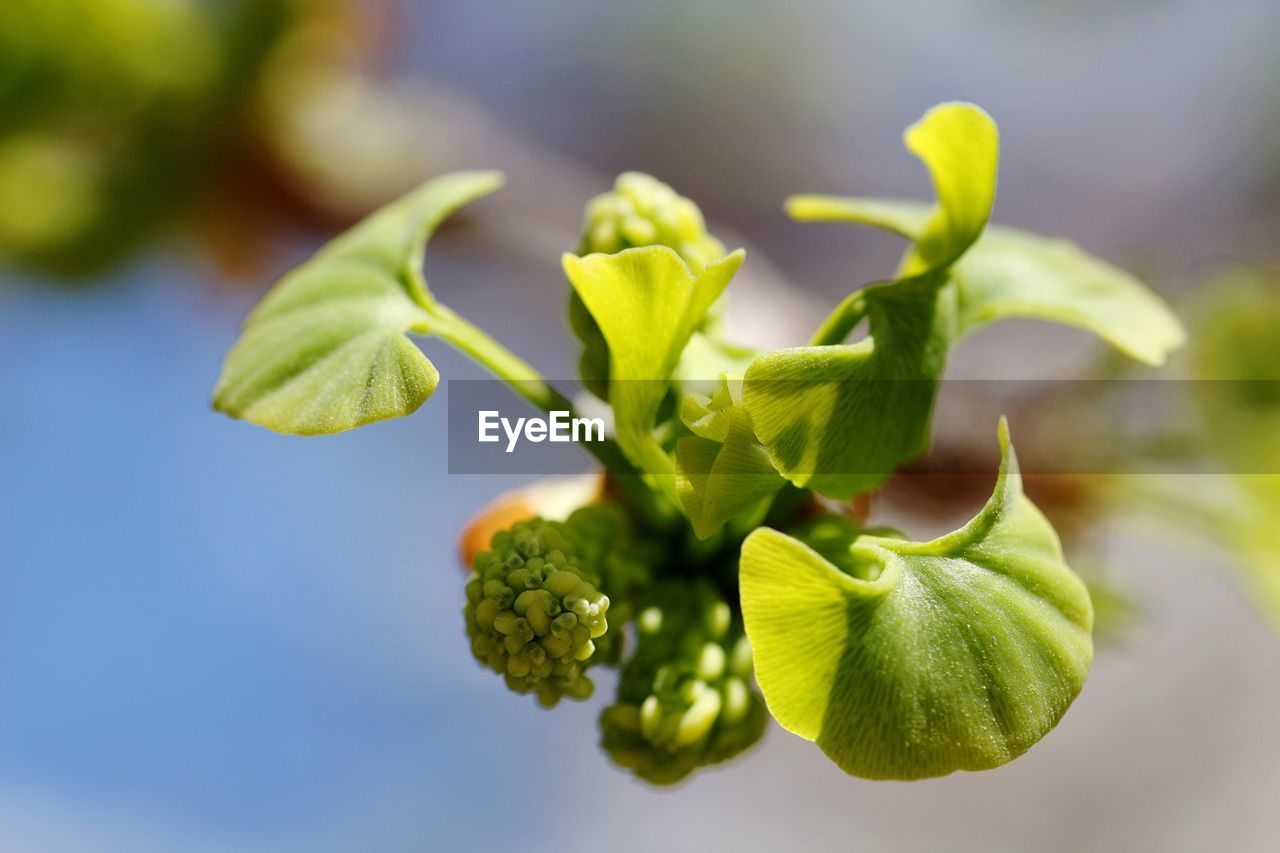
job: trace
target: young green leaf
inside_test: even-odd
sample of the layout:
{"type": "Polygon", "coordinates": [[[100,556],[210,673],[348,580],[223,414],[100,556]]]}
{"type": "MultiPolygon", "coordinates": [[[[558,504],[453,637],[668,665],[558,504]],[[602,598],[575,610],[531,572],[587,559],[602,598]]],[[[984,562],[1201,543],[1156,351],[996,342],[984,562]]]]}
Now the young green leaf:
{"type": "Polygon", "coordinates": [[[1263,475],[1280,473],[1280,344],[1280,275],[1241,267],[1216,275],[1199,312],[1190,368],[1194,382],[1189,384],[1204,430],[1204,440],[1208,448],[1236,478],[1247,492],[1254,492],[1265,503],[1269,503],[1272,514],[1280,512],[1280,477],[1263,475]]]}
{"type": "Polygon", "coordinates": [[[1047,238],[1010,228],[991,227],[952,270],[958,291],[961,334],[993,321],[1016,317],[1032,318],[1075,326],[1095,334],[1127,356],[1150,365],[1162,365],[1168,353],[1184,344],[1185,332],[1169,307],[1132,275],[1086,253],[1070,241],[1047,238]]]}
{"type": "Polygon", "coordinates": [[[785,484],[785,480],[777,473],[755,435],[745,408],[735,398],[728,380],[723,378],[720,387],[709,399],[691,393],[683,400],[681,415],[694,435],[679,439],[676,446],[677,492],[698,538],[708,538],[726,522],[770,496],[785,484]]]}
{"type": "Polygon", "coordinates": [[[1203,426],[1203,442],[1238,487],[1238,499],[1208,495],[1206,490],[1197,490],[1198,502],[1211,501],[1210,505],[1193,509],[1203,519],[1220,518],[1221,533],[1216,536],[1236,551],[1244,576],[1252,587],[1254,603],[1280,628],[1280,527],[1275,523],[1280,514],[1280,391],[1280,275],[1264,269],[1243,267],[1227,270],[1214,278],[1198,311],[1189,386],[1203,426]]]}
{"type": "Polygon", "coordinates": [[[438,371],[405,334],[446,332],[458,337],[458,322],[428,291],[420,271],[428,237],[446,217],[462,205],[498,189],[503,178],[496,172],[462,172],[439,177],[377,212],[330,242],[309,260],[284,276],[246,319],[240,338],[229,352],[214,392],[214,406],[223,412],[287,434],[334,433],[379,420],[413,413],[432,393],[438,382],[438,371]]]}
{"type": "Polygon", "coordinates": [[[674,471],[672,461],[653,437],[656,415],[683,350],[710,307],[723,292],[745,257],[741,249],[715,262],[695,276],[674,251],[661,245],[626,250],[613,255],[595,254],[579,257],[565,253],[562,265],[574,289],[598,325],[610,350],[610,375],[609,396],[619,445],[630,460],[648,474],[669,475],[674,471]]]}
{"type": "MultiPolygon", "coordinates": [[[[1170,308],[1133,276],[1086,253],[1069,241],[1046,238],[1013,229],[989,226],[955,264],[950,273],[958,291],[959,332],[963,334],[989,322],[1017,316],[1074,325],[1100,337],[1125,354],[1147,364],[1160,365],[1170,351],[1182,345],[1186,336],[1170,308]]],[[[912,201],[821,196],[795,196],[787,201],[787,212],[800,221],[850,221],[886,229],[916,244],[903,265],[904,271],[911,271],[939,240],[938,212],[924,204],[912,201]]],[[[970,220],[977,217],[977,209],[969,212],[970,220]]],[[[941,183],[934,172],[941,200],[941,183]]],[[[983,160],[981,168],[984,175],[988,161],[983,160]]]]}
{"type": "MultiPolygon", "coordinates": [[[[647,174],[636,172],[624,172],[618,176],[613,189],[594,198],[587,204],[577,255],[582,256],[597,253],[613,254],[625,249],[661,245],[674,250],[695,275],[726,254],[723,243],[708,232],[701,211],[693,201],[680,195],[670,186],[647,174]]],[[[570,327],[583,346],[579,361],[579,371],[587,390],[607,401],[610,354],[599,328],[576,292],[571,292],[568,309],[570,327]]],[[[696,378],[703,379],[717,374],[705,373],[696,378]]]]}
{"type": "Polygon", "coordinates": [[[719,442],[725,441],[729,433],[735,407],[741,404],[742,379],[731,379],[728,373],[722,373],[718,384],[709,396],[690,391],[682,397],[679,415],[683,423],[694,435],[719,442]]]}
{"type": "MultiPolygon", "coordinates": [[[[905,145],[925,163],[933,180],[938,202],[931,210],[877,201],[841,201],[841,216],[911,232],[916,244],[904,261],[898,281],[870,287],[853,295],[820,333],[820,346],[780,350],[758,357],[745,374],[744,401],[756,431],[775,468],[794,484],[843,499],[878,486],[898,464],[927,450],[929,425],[936,391],[956,329],[954,294],[946,286],[946,271],[981,235],[994,200],[999,134],[988,114],[970,104],[952,103],[933,108],[904,134],[905,145]],[[837,346],[864,315],[870,322],[870,337],[854,345],[837,346]]],[[[800,205],[827,205],[835,202],[808,200],[800,205]]]]}
{"type": "Polygon", "coordinates": [[[995,123],[981,108],[969,103],[945,103],[931,109],[904,133],[904,145],[924,162],[932,178],[938,204],[929,209],[915,203],[881,199],[840,198],[825,196],[795,196],[786,205],[792,216],[800,220],[831,219],[853,221],[888,229],[914,240],[915,245],[898,274],[903,277],[918,275],[930,269],[943,269],[957,260],[983,231],[994,201],[998,163],[999,137],[995,123]]]}
{"type": "Polygon", "coordinates": [[[1092,610],[1086,587],[1065,564],[1056,534],[1042,514],[1023,495],[1017,463],[1003,420],[999,431],[1003,460],[992,498],[972,521],[953,533],[924,544],[872,536],[859,537],[849,549],[852,561],[880,565],[879,577],[864,579],[847,575],[803,542],[766,527],[753,532],[744,544],[740,566],[741,600],[747,632],[755,652],[756,676],[771,712],[784,728],[814,742],[847,773],[869,778],[914,779],[996,767],[1026,751],[1057,723],[1083,685],[1092,659],[1092,610]]]}
{"type": "Polygon", "coordinates": [[[935,278],[929,276],[866,288],[862,293],[871,331],[868,338],[853,345],[808,347],[778,350],[758,357],[745,374],[743,401],[757,435],[775,468],[794,484],[843,500],[876,487],[902,462],[922,454],[927,449],[932,408],[955,329],[954,290],[939,287],[935,278]]]}

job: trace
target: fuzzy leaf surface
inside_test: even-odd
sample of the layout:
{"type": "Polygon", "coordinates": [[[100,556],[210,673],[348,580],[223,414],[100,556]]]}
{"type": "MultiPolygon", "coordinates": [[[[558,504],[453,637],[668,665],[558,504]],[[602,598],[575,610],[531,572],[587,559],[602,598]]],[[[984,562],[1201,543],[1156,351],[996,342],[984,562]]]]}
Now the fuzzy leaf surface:
{"type": "Polygon", "coordinates": [[[853,577],[801,541],[766,527],[753,532],[744,543],[740,567],[741,599],[747,632],[755,654],[756,676],[771,712],[784,728],[815,743],[847,773],[867,778],[915,779],[1000,766],[1027,750],[1055,726],[1082,687],[1092,660],[1092,608],[1085,585],[1065,564],[1056,532],[1023,494],[1017,460],[1001,422],[1002,465],[992,497],[974,519],[953,533],[925,543],[863,535],[849,547],[849,562],[881,566],[875,579],[853,577]]]}
{"type": "Polygon", "coordinates": [[[334,433],[384,419],[410,414],[431,396],[439,381],[438,371],[405,333],[431,334],[448,321],[423,281],[420,271],[428,238],[443,220],[461,206],[499,188],[503,178],[496,172],[461,172],[438,177],[378,211],[322,247],[313,257],[284,276],[246,318],[240,337],[226,357],[212,400],[218,410],[279,432],[304,435],[334,433]]]}

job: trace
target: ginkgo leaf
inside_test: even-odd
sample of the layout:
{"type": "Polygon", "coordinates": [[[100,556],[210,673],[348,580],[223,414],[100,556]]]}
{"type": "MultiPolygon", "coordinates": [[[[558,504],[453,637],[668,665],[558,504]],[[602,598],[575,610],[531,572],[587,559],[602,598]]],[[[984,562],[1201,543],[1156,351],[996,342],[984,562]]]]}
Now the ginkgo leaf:
{"type": "Polygon", "coordinates": [[[213,395],[216,409],[286,434],[334,433],[379,420],[413,413],[432,393],[438,384],[438,371],[405,334],[409,332],[428,334],[452,327],[451,315],[434,301],[420,273],[427,238],[448,215],[461,206],[500,187],[503,178],[496,172],[464,172],[438,177],[377,212],[327,244],[310,259],[284,276],[246,319],[241,336],[227,356],[213,395]]]}
{"type": "Polygon", "coordinates": [[[996,767],[1025,752],[1057,724],[1083,685],[1092,660],[1092,608],[1086,587],[1064,562],[1057,534],[1023,493],[1017,463],[1003,420],[999,429],[1003,460],[992,498],[972,521],[949,535],[924,543],[874,536],[859,536],[849,548],[849,562],[880,567],[878,575],[855,578],[803,542],[767,527],[753,532],[744,543],[740,565],[741,602],[747,631],[755,655],[756,675],[772,715],[789,731],[815,742],[846,772],[868,778],[914,779],[996,767]]]}
{"type": "Polygon", "coordinates": [[[694,435],[679,439],[676,446],[677,492],[695,534],[700,538],[708,538],[730,519],[755,506],[786,484],[774,468],[752,429],[749,415],[734,394],[730,380],[722,378],[720,387],[710,398],[688,393],[683,401],[681,415],[694,435]]]}
{"type": "MultiPolygon", "coordinates": [[[[938,202],[930,209],[879,202],[847,202],[846,216],[908,231],[916,241],[896,281],[864,289],[846,301],[869,320],[869,337],[847,347],[838,340],[815,346],[774,351],[756,358],[745,375],[744,402],[757,434],[775,468],[794,484],[843,499],[878,486],[897,466],[927,450],[932,408],[948,351],[957,333],[954,292],[945,286],[947,269],[982,235],[994,199],[998,152],[998,130],[988,115],[974,105],[954,103],[933,108],[904,134],[905,145],[929,168],[938,202]]],[[[854,323],[836,324],[841,341],[854,323]]]]}
{"type": "Polygon", "coordinates": [[[694,392],[686,393],[681,400],[680,416],[687,428],[697,436],[719,442],[726,440],[733,418],[735,406],[740,404],[742,380],[730,380],[727,376],[723,376],[712,394],[705,396],[694,392]]]}
{"type": "Polygon", "coordinates": [[[656,416],[683,351],[714,301],[720,296],[743,261],[741,249],[713,263],[695,275],[673,250],[663,246],[648,246],[612,254],[564,255],[563,266],[568,279],[604,335],[610,354],[609,401],[613,409],[615,429],[620,447],[634,464],[648,474],[671,475],[674,464],[653,436],[656,416]]]}
{"type": "Polygon", "coordinates": [[[1246,267],[1223,272],[1214,278],[1198,311],[1190,369],[1194,381],[1188,386],[1204,429],[1204,440],[1209,450],[1246,490],[1268,504],[1271,514],[1280,514],[1280,475],[1280,410],[1280,275],[1246,267]]]}
{"type": "MultiPolygon", "coordinates": [[[[950,275],[958,292],[959,332],[963,334],[990,322],[1014,317],[1031,318],[1071,325],[1093,333],[1123,353],[1139,361],[1156,366],[1163,363],[1168,353],[1185,343],[1185,334],[1176,316],[1163,301],[1130,274],[1087,253],[1070,241],[1043,237],[1011,228],[988,226],[951,269],[950,275]]],[[[913,241],[917,246],[904,262],[903,270],[911,268],[916,251],[928,242],[933,209],[925,204],[904,200],[798,196],[788,199],[787,211],[800,221],[847,221],[883,228],[913,241]]]]}
{"type": "Polygon", "coordinates": [[[932,211],[932,204],[910,200],[862,197],[847,197],[813,194],[790,196],[785,203],[786,212],[795,220],[803,222],[852,222],[889,231],[914,242],[924,230],[932,211]]]}
{"type": "Polygon", "coordinates": [[[955,262],[980,235],[990,215],[995,193],[998,164],[999,136],[995,122],[981,108],[969,103],[947,103],[934,107],[904,133],[904,145],[925,163],[933,182],[937,203],[930,207],[918,203],[886,199],[843,198],[828,196],[796,196],[787,201],[787,211],[798,220],[840,220],[857,222],[891,230],[911,239],[916,244],[899,272],[900,277],[918,275],[930,269],[941,269],[955,262]]]}
{"type": "Polygon", "coordinates": [[[758,357],[745,374],[743,400],[756,434],[776,469],[796,486],[813,489],[843,500],[876,487],[902,462],[923,454],[928,448],[930,420],[939,381],[945,369],[947,353],[956,331],[953,291],[939,288],[929,277],[867,288],[864,292],[870,336],[852,345],[807,347],[777,350],[758,357]]]}
{"type": "Polygon", "coordinates": [[[962,334],[989,322],[1014,317],[1032,318],[1071,325],[1093,333],[1129,357],[1150,365],[1162,365],[1168,353],[1185,343],[1185,331],[1169,307],[1134,276],[1087,253],[1070,241],[1047,238],[1010,228],[991,227],[951,271],[958,291],[960,329],[962,334]]]}

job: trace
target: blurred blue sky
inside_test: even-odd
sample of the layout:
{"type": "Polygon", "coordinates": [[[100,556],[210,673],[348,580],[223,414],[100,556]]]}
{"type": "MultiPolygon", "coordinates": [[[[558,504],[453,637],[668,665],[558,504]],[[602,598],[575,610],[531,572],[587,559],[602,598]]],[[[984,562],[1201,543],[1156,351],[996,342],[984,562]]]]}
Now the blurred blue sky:
{"type": "Polygon", "coordinates": [[[492,686],[475,677],[457,617],[458,570],[452,545],[460,524],[495,488],[494,478],[465,478],[443,490],[442,406],[410,420],[318,442],[284,438],[212,414],[206,397],[244,304],[218,304],[193,287],[189,271],[156,263],[128,272],[100,291],[26,290],[5,297],[0,322],[0,446],[7,447],[0,470],[0,673],[0,794],[35,799],[50,792],[94,802],[99,809],[164,815],[160,823],[200,826],[214,842],[268,838],[352,807],[352,794],[381,801],[388,779],[412,779],[415,821],[395,821],[394,834],[416,826],[445,842],[455,832],[484,834],[486,801],[474,793],[494,789],[499,741],[482,736],[487,729],[521,722],[510,702],[462,702],[470,689],[492,686]]]}

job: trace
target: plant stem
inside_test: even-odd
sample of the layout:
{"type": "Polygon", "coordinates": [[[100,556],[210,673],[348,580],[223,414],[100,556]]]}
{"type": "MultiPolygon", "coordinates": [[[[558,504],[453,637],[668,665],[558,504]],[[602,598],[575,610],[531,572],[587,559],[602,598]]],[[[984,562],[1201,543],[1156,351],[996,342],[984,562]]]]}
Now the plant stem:
{"type": "Polygon", "coordinates": [[[866,315],[866,301],[861,289],[849,295],[837,305],[814,334],[809,342],[809,346],[827,346],[842,344],[866,315]]]}
{"type": "Polygon", "coordinates": [[[433,319],[431,332],[508,384],[522,397],[542,411],[574,411],[572,404],[546,381],[538,371],[470,322],[443,306],[434,306],[431,312],[433,319]]]}
{"type": "MultiPolygon", "coordinates": [[[[575,406],[549,383],[537,370],[486,333],[443,305],[435,304],[428,309],[431,316],[430,332],[448,343],[509,385],[514,391],[534,406],[545,412],[559,411],[568,413],[569,419],[579,416],[575,406]]],[[[636,509],[651,522],[659,522],[665,515],[654,500],[655,496],[645,483],[640,473],[625,456],[614,439],[583,442],[583,446],[603,466],[636,509]]]]}

